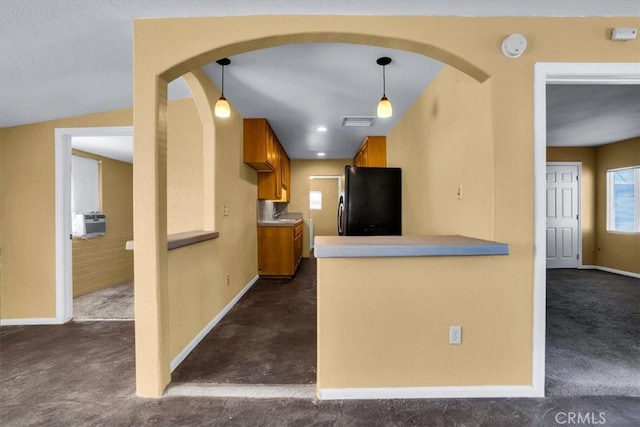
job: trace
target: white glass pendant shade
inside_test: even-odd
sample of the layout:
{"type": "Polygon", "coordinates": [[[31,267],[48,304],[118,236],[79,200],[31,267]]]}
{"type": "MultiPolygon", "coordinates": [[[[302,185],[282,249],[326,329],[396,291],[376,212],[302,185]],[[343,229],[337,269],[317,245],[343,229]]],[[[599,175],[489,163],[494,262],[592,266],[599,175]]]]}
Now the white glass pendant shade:
{"type": "Polygon", "coordinates": [[[382,118],[388,118],[392,116],[392,106],[390,102],[386,96],[383,96],[378,104],[377,109],[377,117],[382,118]]]}
{"type": "Polygon", "coordinates": [[[228,102],[224,96],[221,96],[215,105],[215,116],[221,118],[226,118],[230,117],[231,110],[228,102]]]}
{"type": "Polygon", "coordinates": [[[224,95],[224,68],[232,62],[227,58],[223,58],[216,61],[222,68],[222,74],[221,95],[219,99],[216,103],[214,109],[214,113],[216,117],[222,118],[226,118],[230,117],[231,113],[231,109],[229,104],[227,100],[224,95]]]}

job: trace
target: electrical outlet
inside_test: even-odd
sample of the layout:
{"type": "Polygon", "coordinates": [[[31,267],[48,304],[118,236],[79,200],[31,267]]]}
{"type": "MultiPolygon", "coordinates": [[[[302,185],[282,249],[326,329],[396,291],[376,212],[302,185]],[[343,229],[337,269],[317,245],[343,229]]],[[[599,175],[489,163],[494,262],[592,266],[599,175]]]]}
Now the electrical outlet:
{"type": "Polygon", "coordinates": [[[462,198],[462,184],[460,184],[457,190],[457,198],[458,200],[462,200],[463,196],[462,198]]]}
{"type": "Polygon", "coordinates": [[[226,274],[226,285],[230,285],[231,281],[231,279],[230,274],[226,274]]]}
{"type": "Polygon", "coordinates": [[[230,209],[229,204],[224,204],[223,207],[223,215],[225,216],[229,216],[230,212],[230,209]]]}
{"type": "Polygon", "coordinates": [[[461,344],[461,326],[450,326],[449,335],[449,344],[461,344]]]}

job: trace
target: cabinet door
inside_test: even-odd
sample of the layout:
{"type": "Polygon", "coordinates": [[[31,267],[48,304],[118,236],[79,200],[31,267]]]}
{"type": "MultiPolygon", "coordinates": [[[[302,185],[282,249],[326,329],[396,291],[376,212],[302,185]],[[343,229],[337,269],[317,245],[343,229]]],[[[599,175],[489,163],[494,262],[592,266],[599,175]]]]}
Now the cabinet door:
{"type": "Polygon", "coordinates": [[[271,127],[269,125],[268,130],[268,138],[269,142],[268,146],[269,150],[268,152],[268,156],[272,165],[274,166],[274,170],[277,170],[278,166],[279,153],[280,145],[278,141],[277,137],[271,127]]]}
{"type": "Polygon", "coordinates": [[[258,271],[260,276],[291,276],[295,274],[294,255],[294,239],[292,227],[258,227],[258,271]]]}
{"type": "Polygon", "coordinates": [[[303,248],[303,224],[300,224],[295,227],[294,232],[294,254],[296,268],[298,266],[302,258],[303,248]]]}
{"type": "Polygon", "coordinates": [[[367,136],[353,160],[353,164],[358,167],[387,167],[386,154],[386,136],[367,136]]]}
{"type": "Polygon", "coordinates": [[[367,138],[367,166],[372,167],[387,167],[386,150],[386,136],[371,136],[367,138]]]}
{"type": "Polygon", "coordinates": [[[271,171],[275,170],[273,150],[273,137],[271,129],[266,119],[245,119],[243,122],[243,161],[258,171],[271,171]]]}

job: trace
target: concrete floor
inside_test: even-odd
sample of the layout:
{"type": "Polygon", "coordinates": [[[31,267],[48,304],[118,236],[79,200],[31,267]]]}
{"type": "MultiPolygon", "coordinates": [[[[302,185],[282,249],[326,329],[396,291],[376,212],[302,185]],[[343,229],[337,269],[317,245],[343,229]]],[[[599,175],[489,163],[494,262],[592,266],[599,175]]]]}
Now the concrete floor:
{"type": "Polygon", "coordinates": [[[74,322],[59,326],[0,327],[0,426],[48,426],[107,425],[130,426],[150,425],[171,426],[279,426],[312,425],[335,426],[399,426],[418,425],[441,426],[545,426],[567,424],[569,416],[589,417],[593,425],[636,426],[640,420],[640,397],[582,396],[565,397],[561,396],[536,399],[448,399],[426,400],[328,401],[319,402],[308,399],[265,399],[166,397],[159,399],[143,399],[135,396],[134,373],[134,323],[126,322],[74,322]]]}

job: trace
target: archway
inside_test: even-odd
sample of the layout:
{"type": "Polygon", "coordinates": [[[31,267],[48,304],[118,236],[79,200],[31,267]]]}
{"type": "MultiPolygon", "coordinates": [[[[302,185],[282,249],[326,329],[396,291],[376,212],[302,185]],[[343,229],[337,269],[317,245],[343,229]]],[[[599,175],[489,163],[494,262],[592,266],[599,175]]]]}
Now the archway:
{"type": "Polygon", "coordinates": [[[161,23],[171,26],[169,31],[159,30],[152,21],[141,21],[136,24],[135,59],[135,153],[136,159],[134,216],[136,248],[135,268],[136,298],[136,327],[137,391],[141,396],[160,396],[169,380],[169,343],[167,254],[165,250],[167,240],[166,233],[166,90],[167,82],[218,58],[265,47],[291,43],[333,41],[384,46],[411,51],[432,57],[461,70],[482,83],[490,76],[481,67],[464,58],[447,39],[451,29],[438,34],[438,28],[430,28],[427,35],[417,26],[410,32],[390,18],[372,17],[363,18],[333,17],[304,19],[283,17],[282,27],[271,24],[266,28],[262,26],[266,18],[252,17],[242,19],[250,28],[248,37],[233,36],[234,19],[214,19],[219,26],[215,28],[205,25],[208,19],[182,20],[167,20],[161,23]],[[425,42],[432,36],[434,43],[425,42]],[[214,39],[214,34],[223,36],[214,39]]]}

